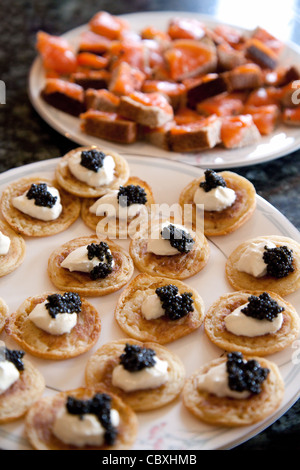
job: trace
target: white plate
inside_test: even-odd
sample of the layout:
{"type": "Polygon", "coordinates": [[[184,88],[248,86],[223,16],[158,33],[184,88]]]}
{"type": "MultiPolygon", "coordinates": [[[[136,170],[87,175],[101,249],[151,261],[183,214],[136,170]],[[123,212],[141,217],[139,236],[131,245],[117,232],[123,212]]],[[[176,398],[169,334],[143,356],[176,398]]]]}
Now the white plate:
{"type": "MultiPolygon", "coordinates": [[[[183,406],[180,399],[157,411],[139,414],[139,433],[134,449],[146,449],[150,450],[169,449],[184,450],[229,448],[248,439],[268,426],[290,407],[297,399],[299,395],[300,368],[292,358],[296,351],[292,347],[269,357],[279,365],[286,387],[286,392],[280,408],[270,417],[257,425],[238,429],[226,429],[203,424],[193,417],[183,406]]],[[[260,197],[257,197],[257,208],[251,220],[237,231],[225,237],[217,237],[210,241],[211,254],[208,264],[200,273],[187,280],[187,284],[197,289],[205,303],[206,309],[222,294],[232,291],[224,276],[224,267],[226,258],[237,245],[246,239],[259,235],[278,234],[291,237],[300,242],[300,235],[296,228],[280,213],[260,197]]],[[[48,278],[47,271],[47,260],[52,251],[63,243],[75,237],[92,233],[79,218],[70,229],[60,234],[42,239],[26,239],[27,253],[24,262],[16,271],[0,279],[0,295],[7,303],[11,313],[29,296],[55,289],[48,278]]],[[[91,303],[101,312],[102,324],[102,331],[98,342],[91,351],[73,359],[61,361],[42,360],[27,354],[28,358],[36,365],[43,374],[47,385],[45,394],[52,394],[59,390],[68,390],[84,385],[84,369],[88,358],[101,345],[111,340],[126,337],[115,322],[113,313],[120,291],[107,296],[98,298],[90,298],[91,303]]],[[[152,187],[157,204],[166,203],[170,205],[177,203],[180,192],[192,179],[202,174],[202,170],[180,163],[157,158],[155,166],[153,159],[145,157],[128,157],[131,174],[146,180],[152,187]]],[[[214,358],[218,357],[224,352],[212,344],[201,327],[197,331],[168,345],[168,348],[179,355],[186,367],[186,375],[190,376],[199,366],[214,358]]],[[[52,159],[11,170],[0,175],[0,192],[8,184],[19,178],[37,173],[47,176],[52,176],[58,159],[52,159]]],[[[0,426],[0,448],[9,449],[28,449],[29,445],[24,436],[23,421],[0,426]]],[[[291,294],[287,299],[300,311],[300,295],[291,294]]],[[[7,340],[8,347],[17,348],[16,344],[2,333],[0,338],[7,340]]],[[[129,240],[118,241],[123,247],[128,248],[129,240]]]]}
{"type": "MultiPolygon", "coordinates": [[[[300,136],[299,129],[291,126],[280,125],[272,135],[262,137],[259,144],[239,149],[226,150],[219,147],[205,151],[189,154],[170,152],[163,150],[143,142],[139,142],[129,145],[123,145],[107,142],[85,134],[80,130],[79,119],[62,112],[44,102],[40,97],[40,92],[44,85],[45,77],[41,59],[37,57],[32,66],[29,76],[29,93],[30,99],[37,112],[50,126],[69,139],[81,145],[108,145],[123,154],[130,155],[158,157],[180,161],[203,168],[211,167],[215,169],[240,167],[264,162],[278,158],[297,150],[300,146],[300,136]]],[[[140,31],[146,26],[154,25],[158,28],[165,30],[170,18],[179,15],[189,17],[198,18],[213,27],[220,22],[208,16],[185,12],[149,12],[124,15],[121,17],[128,20],[133,30],[140,31]]],[[[282,64],[298,64],[300,56],[299,47],[292,43],[287,43],[282,55],[282,64]]],[[[86,24],[70,31],[63,35],[72,45],[77,46],[80,33],[88,28],[86,24]]],[[[246,29],[241,30],[247,33],[246,29]]]]}

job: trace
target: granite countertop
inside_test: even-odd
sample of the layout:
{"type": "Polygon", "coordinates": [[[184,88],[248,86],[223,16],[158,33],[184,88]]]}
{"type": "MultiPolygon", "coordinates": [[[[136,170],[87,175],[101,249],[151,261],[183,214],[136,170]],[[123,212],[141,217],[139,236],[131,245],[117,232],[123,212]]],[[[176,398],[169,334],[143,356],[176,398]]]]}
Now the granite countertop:
{"type": "MultiPolygon", "coordinates": [[[[183,9],[182,2],[174,0],[159,1],[135,0],[131,1],[129,6],[120,0],[113,2],[101,0],[62,0],[58,3],[54,0],[33,1],[21,0],[11,0],[5,4],[5,15],[1,17],[0,78],[6,85],[6,104],[0,106],[0,172],[26,164],[60,156],[78,145],[50,128],[35,111],[29,101],[27,92],[29,68],[36,55],[35,48],[35,36],[37,31],[41,29],[53,34],[59,35],[88,21],[95,12],[105,9],[113,14],[119,14],[140,11],[186,10],[213,15],[218,14],[221,19],[225,4],[230,8],[234,2],[210,1],[186,1],[183,9]]],[[[234,168],[236,172],[246,177],[255,185],[257,193],[282,212],[293,225],[300,229],[300,150],[289,155],[272,161],[246,167],[234,168]]],[[[264,431],[246,442],[234,448],[234,450],[291,450],[297,448],[300,435],[300,400],[298,400],[282,417],[264,431]]],[[[299,43],[299,30],[296,12],[291,11],[289,18],[285,12],[290,38],[299,43]]],[[[252,9],[255,10],[255,1],[251,1],[252,9]]],[[[240,17],[245,19],[241,6],[240,17]]],[[[240,13],[235,9],[235,14],[240,13]]]]}

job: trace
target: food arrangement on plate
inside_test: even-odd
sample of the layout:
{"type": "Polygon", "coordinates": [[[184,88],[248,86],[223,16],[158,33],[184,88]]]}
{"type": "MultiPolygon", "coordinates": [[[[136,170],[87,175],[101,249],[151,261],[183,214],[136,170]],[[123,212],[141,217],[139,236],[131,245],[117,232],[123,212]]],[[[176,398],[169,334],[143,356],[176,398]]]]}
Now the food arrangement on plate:
{"type": "Polygon", "coordinates": [[[163,31],[150,24],[139,31],[133,30],[125,19],[102,11],[94,15],[78,38],[76,47],[64,38],[52,36],[42,30],[37,33],[37,49],[42,60],[46,78],[41,93],[42,100],[53,107],[78,118],[81,131],[90,136],[121,144],[144,142],[173,153],[190,153],[219,147],[227,150],[246,147],[260,142],[262,136],[271,135],[280,123],[299,126],[299,106],[294,98],[300,74],[296,64],[285,65],[280,61],[284,44],[260,26],[247,34],[227,25],[218,24],[212,28],[196,18],[173,16],[163,31]]]}
{"type": "MultiPolygon", "coordinates": [[[[299,336],[300,324],[297,310],[283,297],[299,289],[300,244],[288,237],[264,236],[247,242],[246,250],[237,247],[223,264],[223,273],[236,291],[215,300],[214,306],[206,306],[198,290],[187,284],[192,277],[207,270],[214,261],[205,227],[186,223],[183,219],[161,217],[154,203],[156,195],[144,175],[131,175],[131,169],[125,158],[94,146],[75,149],[76,171],[68,154],[57,159],[51,180],[40,175],[18,179],[3,189],[0,204],[5,237],[20,235],[26,246],[29,241],[52,238],[54,243],[59,233],[69,234],[83,213],[90,211],[96,218],[92,227],[88,226],[82,217],[83,226],[93,234],[81,233],[78,237],[70,236],[64,244],[57,243],[49,258],[44,274],[55,290],[24,298],[15,312],[9,312],[5,300],[1,301],[1,328],[4,338],[23,348],[11,350],[3,343],[0,359],[0,420],[4,423],[24,417],[26,435],[33,449],[120,449],[132,447],[138,436],[139,413],[168,407],[180,402],[185,410],[202,422],[227,427],[245,426],[260,422],[280,408],[285,386],[277,364],[264,356],[286,349],[299,336]],[[45,381],[38,370],[23,361],[24,350],[41,361],[69,361],[78,356],[82,357],[84,378],[79,388],[61,391],[51,397],[43,396],[45,381]],[[179,352],[175,352],[168,346],[202,328],[202,337],[219,347],[219,357],[188,377],[179,352]],[[113,328],[122,328],[123,339],[113,340],[107,335],[102,342],[102,314],[89,300],[106,298],[115,294],[118,298],[113,313],[113,328]],[[114,236],[103,233],[103,214],[108,223],[124,220],[135,225],[136,233],[129,235],[128,248],[121,246],[122,234],[117,224],[114,236]],[[74,188],[82,181],[85,189],[81,195],[74,195],[74,188]],[[59,180],[63,164],[70,186],[59,180]],[[247,284],[235,284],[246,276],[247,284]],[[6,230],[6,224],[13,226],[12,231],[6,230]],[[88,198],[93,204],[86,205],[88,198]]],[[[231,173],[217,173],[207,168],[203,177],[190,182],[194,193],[198,190],[208,195],[208,199],[187,201],[199,214],[207,213],[221,232],[227,237],[241,228],[255,213],[255,190],[250,182],[231,173]],[[234,219],[234,227],[224,231],[225,218],[234,219]]],[[[1,260],[5,264],[11,247],[0,231],[1,260]]],[[[187,189],[176,189],[179,208],[181,196],[187,189]]],[[[219,238],[219,231],[208,236],[219,238]]]]}

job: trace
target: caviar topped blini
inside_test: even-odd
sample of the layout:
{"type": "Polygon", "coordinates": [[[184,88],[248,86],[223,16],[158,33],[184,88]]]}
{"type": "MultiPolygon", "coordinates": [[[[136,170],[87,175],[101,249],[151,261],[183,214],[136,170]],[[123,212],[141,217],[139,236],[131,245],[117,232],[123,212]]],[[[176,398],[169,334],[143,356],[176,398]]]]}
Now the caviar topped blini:
{"type": "Polygon", "coordinates": [[[248,292],[238,291],[223,295],[213,303],[206,313],[204,324],[204,328],[207,335],[214,344],[226,351],[239,351],[247,355],[266,356],[282,350],[289,346],[298,336],[300,329],[300,322],[298,314],[294,307],[287,301],[275,293],[261,292],[248,292]]]}
{"type": "Polygon", "coordinates": [[[227,260],[225,270],[227,278],[232,287],[237,290],[259,291],[275,292],[281,296],[285,296],[299,289],[300,285],[300,244],[294,240],[288,237],[274,235],[272,236],[261,236],[246,241],[238,246],[229,256],[227,260]]]}
{"type": "Polygon", "coordinates": [[[209,259],[210,249],[207,239],[201,232],[194,232],[183,225],[167,220],[162,222],[152,223],[150,227],[146,227],[142,229],[131,239],[130,246],[130,253],[136,267],[142,272],[150,275],[182,280],[191,277],[203,269],[206,265],[209,259]]]}
{"type": "Polygon", "coordinates": [[[48,275],[55,286],[61,290],[76,292],[84,296],[102,296],[117,291],[127,283],[131,278],[133,274],[134,268],[132,260],[126,250],[112,241],[107,239],[99,241],[97,235],[89,236],[79,237],[68,242],[57,248],[50,256],[48,263],[48,275]]]}
{"type": "Polygon", "coordinates": [[[23,302],[15,312],[11,314],[6,324],[5,329],[6,333],[12,338],[26,351],[35,356],[46,359],[57,360],[67,359],[78,356],[91,349],[99,338],[101,330],[101,322],[100,315],[94,306],[81,297],[77,293],[69,292],[62,293],[51,292],[30,297],[23,302]]]}
{"type": "Polygon", "coordinates": [[[0,205],[2,214],[8,224],[18,233],[31,237],[43,237],[53,235],[62,232],[71,226],[78,218],[80,214],[80,199],[72,196],[59,186],[56,181],[38,176],[32,176],[23,178],[12,183],[3,191],[0,205]]]}
{"type": "Polygon", "coordinates": [[[81,216],[86,225],[97,232],[99,236],[107,236],[111,238],[127,238],[135,233],[140,225],[148,221],[151,214],[151,206],[155,202],[151,187],[144,181],[134,176],[129,178],[125,184],[116,189],[108,191],[105,195],[98,198],[86,198],[82,201],[81,216]]]}
{"type": "Polygon", "coordinates": [[[143,343],[139,341],[130,339],[123,339],[110,342],[103,345],[89,358],[86,366],[85,375],[87,386],[103,385],[107,389],[121,397],[124,401],[136,411],[148,411],[162,407],[172,402],[179,395],[184,383],[185,371],[182,363],[178,356],[161,345],[150,342],[143,343]]]}
{"type": "Polygon", "coordinates": [[[186,205],[190,205],[192,213],[194,230],[203,218],[205,236],[212,236],[225,235],[236,230],[246,222],[252,216],[256,206],[256,192],[252,183],[243,177],[235,173],[229,171],[217,172],[207,169],[203,176],[194,180],[182,190],[179,200],[180,205],[183,209],[186,205]]]}
{"type": "Polygon", "coordinates": [[[43,394],[45,387],[45,382],[44,378],[36,367],[28,359],[24,358],[25,352],[20,350],[13,350],[6,347],[5,343],[1,340],[0,345],[0,367],[1,371],[0,390],[0,423],[6,423],[17,420],[25,415],[36,400],[43,394]]]}
{"type": "Polygon", "coordinates": [[[26,417],[25,424],[26,434],[33,448],[37,450],[115,450],[131,448],[136,438],[138,426],[136,415],[121,399],[102,388],[87,388],[83,387],[57,393],[53,396],[43,397],[32,406],[26,417]]]}
{"type": "Polygon", "coordinates": [[[138,274],[124,290],[119,298],[115,311],[115,319],[123,331],[131,337],[141,341],[153,341],[162,344],[168,343],[186,335],[194,331],[200,327],[204,318],[204,304],[202,299],[196,290],[180,281],[144,274],[138,274]]]}
{"type": "Polygon", "coordinates": [[[126,159],[117,153],[109,149],[99,148],[95,146],[89,147],[79,147],[70,151],[60,159],[55,172],[56,177],[59,183],[65,190],[74,195],[83,198],[89,198],[100,197],[110,190],[118,189],[120,185],[125,184],[129,177],[129,167],[126,159]]]}
{"type": "Polygon", "coordinates": [[[280,406],[284,393],[284,383],[278,368],[276,364],[264,358],[252,356],[243,356],[239,351],[229,353],[221,358],[215,359],[201,367],[187,379],[183,389],[183,402],[185,406],[196,418],[209,424],[229,427],[244,426],[254,424],[263,420],[269,416],[280,406]]]}

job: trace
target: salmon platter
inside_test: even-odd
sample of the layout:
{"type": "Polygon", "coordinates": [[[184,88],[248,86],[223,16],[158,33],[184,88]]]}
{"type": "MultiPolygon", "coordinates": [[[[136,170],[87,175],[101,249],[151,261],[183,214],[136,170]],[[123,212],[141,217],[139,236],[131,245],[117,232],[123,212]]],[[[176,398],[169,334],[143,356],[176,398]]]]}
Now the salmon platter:
{"type": "Polygon", "coordinates": [[[168,154],[186,157],[197,155],[200,166],[208,166],[202,155],[215,161],[220,154],[227,165],[255,163],[259,159],[270,159],[296,149],[286,148],[300,123],[299,87],[300,73],[294,54],[291,60],[285,60],[287,45],[261,26],[246,31],[220,22],[210,23],[200,16],[178,13],[162,14],[164,22],[156,22],[154,13],[141,23],[135,18],[138,14],[116,16],[104,11],[98,11],[84,27],[74,29],[71,35],[55,36],[45,31],[38,31],[36,40],[37,58],[41,78],[37,79],[37,61],[33,66],[30,79],[31,100],[42,116],[51,115],[50,124],[57,128],[57,121],[76,122],[76,137],[62,124],[62,130],[78,143],[104,142],[114,146],[125,153],[164,156],[168,154]],[[246,155],[262,144],[271,142],[273,137],[281,133],[283,128],[286,135],[286,142],[276,141],[276,145],[267,149],[269,153],[261,157],[255,154],[250,161],[236,154],[246,155]],[[134,151],[136,147],[147,148],[147,152],[134,151]],[[226,162],[226,153],[235,157],[226,162]]]}

